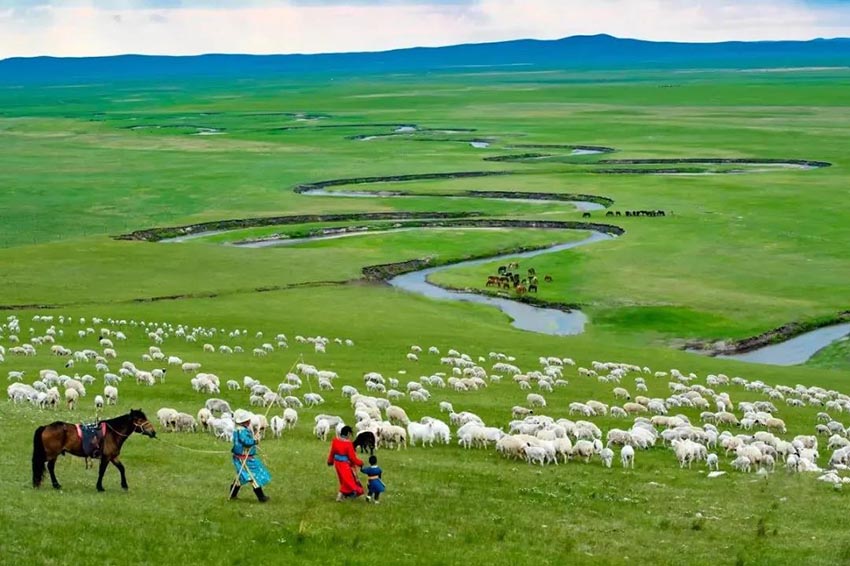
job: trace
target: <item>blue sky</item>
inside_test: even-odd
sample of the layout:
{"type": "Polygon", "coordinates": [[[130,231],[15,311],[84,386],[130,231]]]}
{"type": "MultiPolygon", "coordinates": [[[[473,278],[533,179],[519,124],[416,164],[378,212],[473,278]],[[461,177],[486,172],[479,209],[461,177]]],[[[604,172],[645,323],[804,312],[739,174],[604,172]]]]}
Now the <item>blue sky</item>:
{"type": "Polygon", "coordinates": [[[755,40],[850,36],[850,1],[826,0],[0,0],[0,57],[41,55],[80,56],[126,53],[189,54],[212,52],[251,53],[305,53],[374,50],[422,45],[429,46],[531,37],[548,39],[580,34],[607,33],[622,37],[682,41],[755,40]]]}

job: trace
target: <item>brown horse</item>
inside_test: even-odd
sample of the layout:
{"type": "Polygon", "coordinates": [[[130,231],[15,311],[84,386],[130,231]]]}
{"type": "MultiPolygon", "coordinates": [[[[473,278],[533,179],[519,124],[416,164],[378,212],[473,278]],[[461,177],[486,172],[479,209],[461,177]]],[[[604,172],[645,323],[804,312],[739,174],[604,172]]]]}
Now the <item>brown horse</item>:
{"type": "MultiPolygon", "coordinates": [[[[57,421],[49,425],[38,427],[34,433],[32,463],[33,486],[37,488],[41,485],[44,474],[45,462],[50,475],[53,487],[61,489],[55,474],[55,466],[58,456],[68,453],[80,457],[86,457],[75,424],[57,421]]],[[[98,491],[104,491],[102,480],[108,464],[112,463],[121,473],[121,488],[128,489],[124,466],[119,459],[120,451],[124,441],[135,431],[152,438],[156,436],[155,430],[141,409],[131,409],[130,413],[97,423],[104,425],[105,433],[100,442],[101,453],[98,478],[96,486],[98,491]]]]}

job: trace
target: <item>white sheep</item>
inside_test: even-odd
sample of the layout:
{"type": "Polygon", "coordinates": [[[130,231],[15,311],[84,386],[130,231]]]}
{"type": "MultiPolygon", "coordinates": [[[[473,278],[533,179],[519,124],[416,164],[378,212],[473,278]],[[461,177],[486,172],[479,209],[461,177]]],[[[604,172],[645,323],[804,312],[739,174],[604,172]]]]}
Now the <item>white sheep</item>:
{"type": "Polygon", "coordinates": [[[107,405],[116,405],[118,400],[118,388],[112,385],[108,385],[104,387],[103,394],[105,398],[107,405]]]}
{"type": "Polygon", "coordinates": [[[283,417],[285,424],[285,428],[290,429],[294,428],[298,421],[298,413],[292,408],[287,407],[283,413],[283,417]]]}
{"type": "Polygon", "coordinates": [[[104,398],[100,395],[95,395],[94,400],[95,410],[99,412],[100,411],[104,408],[104,404],[105,404],[104,398]]]}
{"type": "Polygon", "coordinates": [[[634,464],[635,454],[634,449],[629,445],[625,445],[621,450],[621,454],[620,454],[622,466],[625,468],[634,468],[634,464]]]}
{"type": "Polygon", "coordinates": [[[600,457],[604,466],[608,468],[611,468],[614,455],[614,451],[609,448],[604,448],[600,453],[600,457]]]}
{"type": "Polygon", "coordinates": [[[732,467],[742,472],[750,472],[751,467],[751,463],[750,459],[746,456],[738,456],[732,463],[732,467]]]}
{"type": "Polygon", "coordinates": [[[546,407],[546,402],[545,398],[541,395],[533,393],[529,393],[526,398],[528,403],[531,407],[546,407]]]}
{"type": "Polygon", "coordinates": [[[625,389],[621,387],[617,387],[613,389],[613,393],[616,398],[623,398],[627,400],[631,399],[630,393],[625,389]]]}
{"type": "Polygon", "coordinates": [[[538,463],[542,466],[544,465],[547,457],[545,448],[539,446],[535,446],[527,445],[524,450],[527,462],[532,465],[538,463]]]}
{"type": "Polygon", "coordinates": [[[280,438],[284,429],[287,427],[283,418],[276,415],[271,418],[270,423],[270,427],[275,438],[280,438]]]}
{"type": "Polygon", "coordinates": [[[406,426],[411,422],[407,415],[405,411],[401,407],[395,406],[391,406],[386,409],[385,413],[387,420],[393,423],[399,423],[406,426]]]}
{"type": "Polygon", "coordinates": [[[66,389],[64,394],[67,405],[69,410],[75,410],[76,406],[79,396],[79,394],[76,389],[69,388],[66,389]]]}

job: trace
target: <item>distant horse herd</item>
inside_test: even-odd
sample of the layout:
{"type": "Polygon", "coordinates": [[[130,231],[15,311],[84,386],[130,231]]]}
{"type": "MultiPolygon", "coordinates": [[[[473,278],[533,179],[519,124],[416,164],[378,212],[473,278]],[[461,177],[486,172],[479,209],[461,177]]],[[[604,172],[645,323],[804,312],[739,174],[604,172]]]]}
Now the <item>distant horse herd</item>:
{"type": "MultiPolygon", "coordinates": [[[[612,211],[608,210],[605,215],[607,217],[618,217],[622,216],[631,217],[664,217],[667,215],[664,210],[628,210],[624,212],[618,211],[612,211]]],[[[583,218],[591,218],[591,213],[585,211],[582,215],[583,218]]]]}
{"type": "MultiPolygon", "coordinates": [[[[524,277],[518,272],[519,268],[518,262],[512,262],[505,265],[499,266],[497,275],[489,275],[485,287],[494,287],[504,289],[509,289],[513,288],[516,294],[521,295],[528,293],[537,293],[539,281],[534,268],[528,268],[526,277],[524,277]]],[[[548,274],[544,276],[544,282],[552,282],[552,276],[548,274]]]]}

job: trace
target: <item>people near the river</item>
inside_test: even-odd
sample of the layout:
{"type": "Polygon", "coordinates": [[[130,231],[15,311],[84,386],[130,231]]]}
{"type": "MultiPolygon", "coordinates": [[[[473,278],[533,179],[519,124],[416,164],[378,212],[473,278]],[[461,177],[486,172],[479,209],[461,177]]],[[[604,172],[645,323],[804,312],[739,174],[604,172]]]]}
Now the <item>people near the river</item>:
{"type": "Polygon", "coordinates": [[[368,480],[367,487],[367,501],[372,501],[378,505],[380,496],[385,490],[385,486],[382,480],[382,470],[377,464],[377,457],[373,455],[369,457],[369,466],[361,468],[361,472],[366,475],[368,480]]]}
{"type": "Polygon", "coordinates": [[[351,440],[352,430],[350,426],[345,426],[339,431],[339,436],[333,439],[327,462],[327,466],[334,466],[339,482],[339,489],[336,501],[343,501],[349,498],[355,498],[363,494],[363,489],[354,469],[363,467],[363,462],[357,457],[351,440]]]}
{"type": "Polygon", "coordinates": [[[251,483],[255,494],[260,502],[267,502],[270,498],[264,494],[263,488],[271,479],[270,474],[257,455],[257,440],[254,435],[251,426],[252,413],[239,408],[235,413],[233,418],[237,426],[233,435],[232,459],[237,475],[230,488],[230,498],[235,499],[242,485],[251,483]]]}

